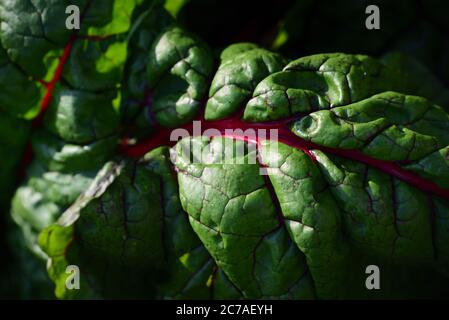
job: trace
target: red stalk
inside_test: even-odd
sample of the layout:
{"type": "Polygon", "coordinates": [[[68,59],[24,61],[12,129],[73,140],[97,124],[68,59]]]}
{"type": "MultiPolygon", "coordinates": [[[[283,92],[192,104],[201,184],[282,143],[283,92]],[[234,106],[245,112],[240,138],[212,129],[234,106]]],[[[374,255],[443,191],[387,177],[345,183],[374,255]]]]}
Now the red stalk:
{"type": "Polygon", "coordinates": [[[33,123],[33,127],[37,127],[40,126],[41,122],[46,111],[51,101],[52,97],[53,90],[57,82],[60,80],[63,69],[68,59],[74,42],[76,38],[75,36],[72,36],[68,42],[65,46],[62,54],[59,59],[59,62],[51,80],[47,83],[45,83],[46,91],[40,104],[40,111],[38,116],[34,119],[33,123]]]}
{"type": "MultiPolygon", "coordinates": [[[[235,139],[249,142],[259,144],[260,140],[257,136],[255,141],[250,137],[243,135],[230,135],[225,133],[225,129],[240,129],[244,131],[248,129],[278,129],[278,141],[298,149],[302,150],[314,160],[316,160],[312,150],[320,150],[326,153],[342,157],[359,162],[361,162],[393,176],[425,192],[432,193],[449,200],[449,189],[445,189],[440,187],[433,182],[403,168],[395,162],[379,160],[365,155],[358,150],[354,150],[331,148],[318,145],[300,138],[290,131],[288,124],[292,119],[273,122],[259,123],[244,122],[238,117],[233,117],[228,119],[213,121],[207,121],[200,119],[202,133],[208,129],[216,129],[220,132],[220,136],[224,136],[235,139]]],[[[173,146],[178,141],[171,141],[170,136],[174,129],[160,128],[153,136],[135,145],[128,145],[127,140],[124,140],[121,147],[121,151],[128,156],[137,158],[141,157],[151,150],[160,146],[173,146]]],[[[189,131],[189,135],[193,135],[193,122],[179,128],[189,131]]]]}
{"type": "MultiPolygon", "coordinates": [[[[57,67],[50,82],[46,82],[42,80],[37,81],[46,87],[46,91],[40,103],[40,108],[39,113],[36,118],[32,122],[32,130],[39,128],[42,122],[45,113],[51,101],[52,97],[53,90],[56,84],[60,80],[62,73],[63,69],[68,59],[74,42],[77,36],[73,35],[69,40],[65,46],[62,54],[59,59],[57,67]]],[[[19,176],[22,180],[26,173],[26,169],[31,162],[33,157],[32,145],[31,144],[31,139],[29,139],[25,148],[19,168],[19,176]]]]}

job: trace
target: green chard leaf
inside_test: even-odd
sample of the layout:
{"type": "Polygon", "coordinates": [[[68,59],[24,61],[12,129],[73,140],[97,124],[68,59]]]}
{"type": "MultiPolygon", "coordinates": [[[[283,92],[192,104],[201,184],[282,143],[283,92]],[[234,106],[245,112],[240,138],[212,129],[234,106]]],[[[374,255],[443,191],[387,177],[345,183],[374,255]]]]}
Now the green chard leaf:
{"type": "MultiPolygon", "coordinates": [[[[448,297],[449,293],[449,92],[441,77],[443,71],[435,72],[403,53],[413,35],[404,35],[395,45],[402,53],[376,50],[399,35],[379,31],[365,49],[381,58],[360,54],[330,53],[307,55],[293,61],[251,42],[234,43],[220,50],[209,46],[174,19],[191,3],[184,1],[167,2],[150,0],[112,1],[21,0],[0,2],[0,214],[10,210],[14,226],[1,220],[1,232],[8,235],[15,261],[2,267],[9,274],[17,267],[17,276],[0,283],[0,291],[11,290],[13,281],[31,283],[16,291],[19,296],[48,297],[49,283],[43,272],[46,260],[48,276],[54,284],[57,299],[155,298],[160,299],[389,299],[448,297]],[[70,4],[78,5],[82,13],[81,31],[65,29],[65,8],[70,4]],[[366,266],[377,265],[382,273],[382,290],[366,290],[366,266]],[[193,121],[212,131],[171,141],[175,127],[191,134],[193,121]],[[67,285],[73,266],[80,272],[80,290],[73,290],[67,285]],[[258,136],[260,130],[275,130],[277,136],[258,136]]],[[[316,6],[312,1],[299,1],[281,25],[273,47],[288,53],[308,33],[320,32],[320,21],[300,20],[316,6]],[[300,19],[296,35],[290,27],[300,19]]],[[[436,11],[429,14],[429,26],[436,20],[443,29],[448,25],[436,11]]],[[[413,12],[408,10],[392,25],[407,26],[413,12]]],[[[332,5],[316,15],[332,16],[336,12],[332,5]]],[[[340,44],[340,36],[324,41],[331,47],[340,44]]],[[[300,52],[314,50],[306,40],[300,52]]],[[[411,55],[422,57],[422,48],[411,55]]],[[[403,6],[391,4],[392,12],[403,6]]],[[[344,10],[338,16],[354,15],[344,10]]],[[[393,23],[388,13],[385,24],[393,23]]]]}
{"type": "Polygon", "coordinates": [[[251,96],[257,84],[266,77],[271,74],[281,70],[286,63],[285,59],[279,55],[266,50],[259,48],[247,43],[243,43],[230,46],[222,53],[222,62],[212,82],[209,93],[209,99],[206,106],[205,117],[208,120],[214,120],[228,117],[237,111],[251,96]]]}
{"type": "Polygon", "coordinates": [[[209,49],[203,42],[181,28],[176,26],[171,26],[158,37],[150,49],[147,68],[148,85],[152,93],[152,109],[156,119],[163,127],[175,127],[190,121],[198,114],[202,100],[206,97],[208,84],[212,75],[214,64],[214,59],[209,49]]]}

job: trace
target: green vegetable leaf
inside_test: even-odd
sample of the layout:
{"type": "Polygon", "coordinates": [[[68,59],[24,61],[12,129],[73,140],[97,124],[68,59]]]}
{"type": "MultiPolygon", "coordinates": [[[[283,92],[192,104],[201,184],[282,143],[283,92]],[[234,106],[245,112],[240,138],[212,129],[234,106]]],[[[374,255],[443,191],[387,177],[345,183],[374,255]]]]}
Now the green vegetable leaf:
{"type": "MultiPolygon", "coordinates": [[[[445,297],[449,292],[449,96],[444,68],[447,40],[434,44],[448,25],[439,12],[426,12],[426,20],[409,27],[417,8],[389,3],[382,28],[355,55],[356,34],[346,25],[322,31],[330,23],[357,15],[353,9],[336,10],[334,3],[319,11],[314,2],[298,0],[278,24],[262,15],[242,21],[225,21],[222,2],[141,0],[113,1],[20,0],[0,2],[0,214],[0,233],[9,239],[0,242],[1,270],[9,279],[0,278],[0,297],[18,283],[15,295],[47,298],[51,280],[59,299],[392,299],[445,297]],[[81,8],[81,30],[65,29],[65,7],[71,3],[81,8]],[[366,269],[370,264],[380,267],[382,290],[366,290],[366,269]],[[200,26],[212,20],[210,29],[198,32],[208,39],[208,45],[184,26],[200,26]],[[201,20],[191,14],[213,6],[201,20]],[[344,48],[333,53],[306,54],[331,48],[344,48]],[[391,14],[398,11],[405,13],[394,21],[391,14]],[[79,273],[79,279],[71,278],[71,269],[79,273]],[[80,280],[77,290],[67,284],[80,280]],[[436,50],[442,55],[428,61],[436,50]],[[387,26],[402,27],[393,32],[387,26]],[[237,28],[242,34],[230,35],[237,28]]],[[[274,17],[281,9],[272,7],[274,17]]]]}

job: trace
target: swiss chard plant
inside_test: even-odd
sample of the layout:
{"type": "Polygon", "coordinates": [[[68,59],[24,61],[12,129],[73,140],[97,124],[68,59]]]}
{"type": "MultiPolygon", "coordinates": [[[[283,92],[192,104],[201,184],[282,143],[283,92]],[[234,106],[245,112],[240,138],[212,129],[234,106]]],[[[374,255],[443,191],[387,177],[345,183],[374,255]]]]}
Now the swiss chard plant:
{"type": "MultiPolygon", "coordinates": [[[[376,53],[376,57],[346,53],[319,53],[294,58],[288,53],[295,47],[290,41],[302,36],[292,33],[291,18],[313,5],[299,0],[284,20],[270,50],[251,42],[230,43],[218,50],[187,29],[182,9],[156,1],[20,0],[0,2],[0,207],[3,217],[9,212],[13,222],[4,219],[14,263],[19,264],[28,297],[49,297],[49,286],[57,298],[262,299],[318,299],[440,297],[449,295],[449,94],[444,81],[447,69],[437,73],[402,52],[376,53]],[[365,267],[375,264],[381,272],[381,290],[367,290],[365,267]],[[67,30],[65,8],[74,4],[81,10],[80,30],[67,30]],[[69,286],[67,267],[78,267],[80,284],[75,288],[69,286]],[[179,140],[172,137],[176,132],[186,133],[179,140]],[[262,131],[271,133],[265,136],[247,134],[262,131]]],[[[8,280],[0,277],[1,287],[8,287],[8,280]]]]}

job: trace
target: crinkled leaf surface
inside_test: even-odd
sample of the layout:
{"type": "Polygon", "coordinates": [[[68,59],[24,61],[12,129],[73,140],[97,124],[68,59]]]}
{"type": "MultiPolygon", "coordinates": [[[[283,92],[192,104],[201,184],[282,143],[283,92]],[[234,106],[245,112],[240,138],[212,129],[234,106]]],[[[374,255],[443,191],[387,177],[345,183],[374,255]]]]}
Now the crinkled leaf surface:
{"type": "MultiPolygon", "coordinates": [[[[447,170],[447,155],[449,115],[443,107],[434,104],[428,99],[399,92],[412,93],[415,87],[413,80],[400,82],[392,65],[363,56],[334,54],[305,57],[292,62],[279,71],[260,80],[251,96],[246,96],[242,119],[227,115],[222,120],[202,122],[218,129],[234,128],[278,128],[280,132],[280,145],[271,140],[250,141],[218,131],[215,136],[184,138],[168,151],[168,147],[155,148],[143,157],[139,165],[153,173],[152,179],[159,179],[161,200],[153,212],[162,209],[165,264],[164,271],[169,271],[167,278],[154,284],[157,297],[194,297],[291,298],[418,297],[444,294],[447,287],[445,278],[448,259],[445,244],[447,240],[447,192],[444,176],[447,170]],[[377,296],[364,288],[363,272],[354,277],[354,270],[361,270],[371,263],[381,265],[387,289],[377,296]],[[442,177],[429,185],[427,179],[433,175],[442,177]],[[244,150],[243,154],[235,155],[229,150],[244,150]],[[268,175],[259,174],[264,167],[268,175]],[[201,158],[194,153],[195,147],[201,158]]],[[[72,228],[87,228],[81,215],[72,228]]],[[[242,103],[242,97],[231,93],[228,101],[242,103]]],[[[96,234],[108,236],[96,223],[96,234]]],[[[101,255],[103,250],[91,244],[96,254],[101,255]]],[[[113,262],[116,254],[111,252],[106,258],[113,262]]],[[[76,245],[76,241],[68,243],[68,249],[76,245]]],[[[438,96],[430,89],[429,97],[438,96]]],[[[253,61],[251,55],[247,55],[248,63],[253,61]]],[[[222,64],[233,59],[231,54],[222,64]]],[[[91,217],[91,224],[99,217],[91,217]]],[[[238,68],[231,75],[240,73],[238,68]]]]}
{"type": "Polygon", "coordinates": [[[0,133],[2,210],[7,210],[20,162],[26,173],[11,202],[11,215],[21,232],[22,245],[48,264],[48,275],[55,284],[57,298],[91,298],[238,299],[242,298],[311,299],[438,297],[449,295],[449,159],[449,95],[447,89],[431,72],[411,58],[395,53],[377,59],[363,55],[336,53],[310,55],[292,61],[249,42],[233,44],[216,54],[200,39],[176,22],[156,1],[77,1],[83,12],[82,30],[72,33],[62,27],[66,1],[3,1],[0,5],[1,34],[0,63],[0,133]],[[382,291],[366,291],[364,269],[373,263],[382,269],[382,291]],[[78,265],[81,272],[81,290],[68,290],[66,266],[78,265]],[[174,127],[192,134],[192,121],[209,130],[208,134],[171,139],[174,127]],[[278,142],[271,136],[250,136],[252,129],[276,130],[278,142]],[[27,143],[33,159],[22,159],[27,143]],[[27,24],[17,23],[19,15],[27,24]]]}

